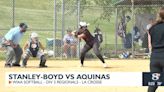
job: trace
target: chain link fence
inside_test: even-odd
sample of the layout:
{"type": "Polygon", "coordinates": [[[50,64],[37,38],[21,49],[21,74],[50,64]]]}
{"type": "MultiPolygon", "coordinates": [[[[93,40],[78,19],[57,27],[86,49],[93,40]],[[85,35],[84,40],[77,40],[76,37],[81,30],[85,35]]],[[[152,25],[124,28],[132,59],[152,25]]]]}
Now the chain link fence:
{"type": "MultiPolygon", "coordinates": [[[[75,39],[73,44],[70,45],[68,41],[64,37],[69,34],[68,30],[78,30],[80,20],[81,21],[85,21],[90,24],[88,27],[90,32],[94,35],[94,31],[97,27],[101,29],[103,36],[103,41],[101,44],[100,50],[104,57],[117,57],[121,54],[125,52],[133,53],[137,55],[138,54],[142,54],[146,52],[146,48],[141,44],[144,44],[145,36],[145,32],[146,26],[149,22],[149,18],[155,19],[155,13],[159,7],[158,5],[154,6],[146,6],[142,5],[142,7],[135,7],[132,15],[132,9],[131,5],[125,5],[121,6],[121,5],[114,6],[104,5],[97,3],[98,2],[92,3],[97,0],[92,0],[88,3],[84,0],[0,0],[0,12],[1,10],[0,16],[1,20],[0,25],[0,32],[1,30],[0,36],[1,38],[8,32],[10,28],[19,25],[20,22],[24,22],[29,25],[29,29],[25,34],[20,44],[22,48],[25,42],[25,41],[29,40],[29,36],[31,32],[35,32],[39,34],[39,38],[47,50],[51,50],[55,52],[54,57],[62,59],[67,58],[79,58],[81,48],[82,48],[85,42],[80,42],[75,39]]],[[[89,57],[95,57],[92,50],[86,55],[89,57]]],[[[4,58],[5,55],[4,52],[1,52],[0,57],[4,58]]],[[[161,3],[160,7],[163,5],[161,3]]]]}

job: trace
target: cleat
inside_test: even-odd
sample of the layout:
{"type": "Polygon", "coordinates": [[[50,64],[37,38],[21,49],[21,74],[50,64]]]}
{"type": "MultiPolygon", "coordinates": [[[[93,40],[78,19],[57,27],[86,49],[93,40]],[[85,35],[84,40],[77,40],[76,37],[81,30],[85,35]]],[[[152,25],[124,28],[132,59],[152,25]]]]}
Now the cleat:
{"type": "Polygon", "coordinates": [[[107,64],[104,63],[103,66],[105,68],[107,68],[107,64]]]}

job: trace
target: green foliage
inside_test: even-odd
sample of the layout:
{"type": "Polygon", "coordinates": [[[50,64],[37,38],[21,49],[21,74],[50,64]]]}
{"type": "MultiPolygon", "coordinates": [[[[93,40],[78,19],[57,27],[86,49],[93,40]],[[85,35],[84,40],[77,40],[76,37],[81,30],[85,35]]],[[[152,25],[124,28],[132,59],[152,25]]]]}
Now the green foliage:
{"type": "MultiPolygon", "coordinates": [[[[29,36],[30,32],[32,31],[36,31],[39,33],[41,40],[46,44],[45,39],[53,36],[53,32],[54,26],[53,22],[54,16],[53,17],[54,9],[54,0],[15,0],[16,7],[15,12],[15,22],[17,26],[20,22],[25,22],[29,24],[29,28],[31,31],[26,34],[21,43],[23,46],[23,42],[27,40],[29,36]]],[[[103,37],[107,40],[103,43],[106,44],[114,44],[115,34],[115,16],[116,18],[115,11],[115,7],[111,7],[115,1],[116,0],[80,0],[81,10],[81,14],[80,19],[89,22],[90,24],[89,28],[92,33],[95,28],[95,26],[100,25],[100,27],[105,35],[105,37],[103,37]]],[[[0,25],[0,29],[7,29],[2,31],[1,30],[1,35],[4,35],[12,26],[12,0],[0,0],[0,12],[1,10],[0,17],[1,20],[0,25]]],[[[69,28],[75,29],[77,24],[77,0],[64,0],[65,2],[65,28],[71,27],[69,28]]],[[[62,14],[61,10],[62,4],[62,0],[56,0],[57,2],[58,21],[57,24],[58,27],[57,38],[62,39],[61,36],[61,24],[62,26],[61,17],[61,13],[62,14]]],[[[119,17],[122,17],[122,15],[131,15],[131,8],[124,7],[120,8],[118,13],[119,17]]],[[[156,10],[156,8],[135,8],[135,12],[138,13],[148,12],[149,13],[154,13],[156,10]]],[[[127,27],[129,31],[131,28],[131,24],[130,23],[127,27]]],[[[119,38],[119,43],[121,43],[120,39],[119,38]]]]}

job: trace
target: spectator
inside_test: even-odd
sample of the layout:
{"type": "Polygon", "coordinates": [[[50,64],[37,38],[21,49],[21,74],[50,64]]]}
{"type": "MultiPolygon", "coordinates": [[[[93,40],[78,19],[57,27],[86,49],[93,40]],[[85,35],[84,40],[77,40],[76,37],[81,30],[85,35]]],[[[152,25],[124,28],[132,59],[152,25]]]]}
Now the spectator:
{"type": "Polygon", "coordinates": [[[148,31],[151,27],[154,21],[154,19],[153,18],[149,18],[149,22],[146,27],[146,33],[145,33],[142,45],[143,48],[145,48],[145,53],[149,53],[150,50],[148,48],[148,31]]]}
{"type": "Polygon", "coordinates": [[[97,27],[94,32],[94,35],[100,44],[101,43],[103,42],[103,36],[101,30],[97,27]]]}
{"type": "Polygon", "coordinates": [[[68,28],[67,33],[64,37],[63,39],[64,45],[64,52],[63,56],[67,58],[68,56],[72,56],[75,57],[76,55],[76,47],[77,43],[76,45],[77,41],[72,34],[72,30],[70,29],[69,29],[68,28]]]}

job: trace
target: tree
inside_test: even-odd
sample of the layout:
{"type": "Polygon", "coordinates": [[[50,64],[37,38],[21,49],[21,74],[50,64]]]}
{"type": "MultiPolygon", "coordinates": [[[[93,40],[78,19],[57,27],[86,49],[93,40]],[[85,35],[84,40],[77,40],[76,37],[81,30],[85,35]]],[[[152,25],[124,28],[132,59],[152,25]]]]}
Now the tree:
{"type": "Polygon", "coordinates": [[[112,3],[113,5],[112,0],[94,0],[95,4],[102,7],[103,9],[103,11],[100,17],[100,19],[106,20],[110,21],[110,19],[115,10],[113,6],[112,8],[112,3]]]}

